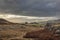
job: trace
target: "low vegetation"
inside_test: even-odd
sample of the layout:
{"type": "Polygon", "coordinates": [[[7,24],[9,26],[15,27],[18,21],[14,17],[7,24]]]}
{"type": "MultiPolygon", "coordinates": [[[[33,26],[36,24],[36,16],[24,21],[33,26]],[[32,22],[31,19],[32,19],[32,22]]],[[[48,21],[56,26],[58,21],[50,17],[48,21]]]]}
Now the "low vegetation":
{"type": "Polygon", "coordinates": [[[6,39],[11,40],[59,40],[60,36],[60,34],[58,37],[57,34],[59,34],[58,31],[56,35],[56,30],[60,28],[59,26],[59,28],[55,28],[48,24],[43,26],[43,25],[36,23],[31,23],[33,24],[29,23],[25,22],[27,23],[17,24],[8,24],[0,25],[0,39],[2,39],[6,40],[4,39],[8,40],[6,39]],[[54,30],[53,31],[53,29],[54,29],[54,30]]]}

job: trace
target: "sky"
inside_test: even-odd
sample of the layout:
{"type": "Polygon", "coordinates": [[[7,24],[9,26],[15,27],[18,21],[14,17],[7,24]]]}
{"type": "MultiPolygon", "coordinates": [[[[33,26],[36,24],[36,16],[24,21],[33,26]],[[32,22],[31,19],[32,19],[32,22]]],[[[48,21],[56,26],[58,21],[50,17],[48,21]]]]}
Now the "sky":
{"type": "Polygon", "coordinates": [[[60,0],[0,0],[0,12],[4,14],[12,14],[21,15],[30,16],[34,16],[45,17],[56,16],[60,16],[60,7],[59,3],[60,5],[60,0]]]}

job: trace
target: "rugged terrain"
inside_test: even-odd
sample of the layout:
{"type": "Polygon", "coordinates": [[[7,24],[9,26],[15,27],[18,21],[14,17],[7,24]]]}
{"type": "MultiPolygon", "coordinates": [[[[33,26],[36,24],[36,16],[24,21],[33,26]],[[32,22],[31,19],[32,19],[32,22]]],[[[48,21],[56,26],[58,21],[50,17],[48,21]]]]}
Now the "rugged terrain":
{"type": "Polygon", "coordinates": [[[26,33],[31,31],[43,29],[43,28],[38,27],[33,25],[28,24],[28,25],[23,24],[19,24],[11,25],[13,24],[5,25],[7,24],[4,25],[0,25],[0,38],[4,38],[11,39],[23,39],[23,37],[26,33]]]}
{"type": "MultiPolygon", "coordinates": [[[[39,23],[28,23],[26,22],[26,23],[12,23],[5,20],[4,19],[0,20],[1,23],[0,23],[0,40],[60,40],[60,33],[59,36],[56,36],[55,32],[56,30],[52,30],[51,27],[49,25],[45,25],[49,27],[45,28],[44,26],[42,26],[42,24],[39,24],[39,23]],[[51,29],[52,31],[48,30],[51,29]],[[48,28],[50,28],[48,29],[48,28]],[[2,21],[3,20],[3,21],[2,21]],[[3,22],[4,21],[4,22],[3,22]]],[[[60,28],[60,27],[59,28],[60,28]]],[[[55,28],[56,29],[56,28],[55,28]]]]}

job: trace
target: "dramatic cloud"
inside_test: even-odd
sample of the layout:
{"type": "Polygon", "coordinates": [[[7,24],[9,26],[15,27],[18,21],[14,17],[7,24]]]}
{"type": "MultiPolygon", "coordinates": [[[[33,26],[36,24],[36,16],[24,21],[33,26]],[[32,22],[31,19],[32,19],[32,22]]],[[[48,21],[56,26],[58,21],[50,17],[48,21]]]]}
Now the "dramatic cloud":
{"type": "Polygon", "coordinates": [[[60,10],[60,0],[0,0],[0,12],[8,13],[20,15],[35,16],[45,16],[43,17],[50,16],[59,16],[60,11],[59,13],[60,10]]]}

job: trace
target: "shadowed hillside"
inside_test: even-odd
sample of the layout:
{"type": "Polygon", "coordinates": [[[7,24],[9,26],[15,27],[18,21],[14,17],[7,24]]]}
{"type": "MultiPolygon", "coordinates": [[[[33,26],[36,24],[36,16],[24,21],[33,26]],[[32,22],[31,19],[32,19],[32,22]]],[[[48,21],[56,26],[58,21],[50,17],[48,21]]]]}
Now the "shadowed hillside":
{"type": "Polygon", "coordinates": [[[3,25],[8,24],[17,24],[12,22],[11,22],[5,19],[0,18],[0,25],[1,25],[5,24],[3,25]]]}

